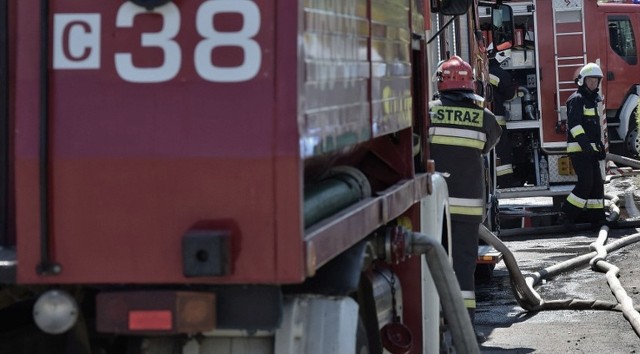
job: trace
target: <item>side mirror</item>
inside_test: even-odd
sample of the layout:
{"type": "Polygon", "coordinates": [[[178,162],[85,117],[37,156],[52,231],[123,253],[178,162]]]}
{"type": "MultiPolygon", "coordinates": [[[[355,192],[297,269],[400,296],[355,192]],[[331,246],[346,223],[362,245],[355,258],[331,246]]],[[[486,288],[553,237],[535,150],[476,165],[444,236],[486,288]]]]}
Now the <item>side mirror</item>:
{"type": "Polygon", "coordinates": [[[497,50],[502,50],[510,48],[513,44],[514,38],[514,25],[512,8],[504,3],[493,8],[491,13],[492,23],[492,35],[494,46],[497,50]]]}
{"type": "Polygon", "coordinates": [[[465,14],[468,10],[472,3],[472,0],[431,0],[431,6],[432,12],[436,13],[440,13],[447,16],[457,16],[465,14]]]}

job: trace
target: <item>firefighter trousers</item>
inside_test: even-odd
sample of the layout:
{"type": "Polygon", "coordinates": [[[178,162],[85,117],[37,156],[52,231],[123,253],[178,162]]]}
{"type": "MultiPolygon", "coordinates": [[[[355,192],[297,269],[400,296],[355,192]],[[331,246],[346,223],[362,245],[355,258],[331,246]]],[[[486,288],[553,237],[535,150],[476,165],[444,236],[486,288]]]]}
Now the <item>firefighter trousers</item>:
{"type": "Polygon", "coordinates": [[[580,217],[584,216],[586,220],[594,224],[601,224],[605,222],[604,201],[604,184],[599,161],[595,157],[581,153],[570,154],[571,162],[579,180],[565,202],[562,209],[568,220],[574,222],[580,217]]]}
{"type": "Polygon", "coordinates": [[[499,158],[499,162],[496,167],[497,177],[497,185],[501,188],[507,188],[519,186],[522,186],[522,183],[518,181],[514,174],[513,157],[513,147],[510,140],[509,134],[506,128],[506,125],[504,125],[499,141],[495,147],[496,156],[499,158]]]}
{"type": "Polygon", "coordinates": [[[476,222],[464,222],[452,220],[452,249],[453,267],[459,284],[462,291],[465,307],[469,310],[469,314],[472,320],[474,319],[476,304],[475,291],[475,277],[476,263],[478,255],[479,229],[480,224],[476,222]]]}

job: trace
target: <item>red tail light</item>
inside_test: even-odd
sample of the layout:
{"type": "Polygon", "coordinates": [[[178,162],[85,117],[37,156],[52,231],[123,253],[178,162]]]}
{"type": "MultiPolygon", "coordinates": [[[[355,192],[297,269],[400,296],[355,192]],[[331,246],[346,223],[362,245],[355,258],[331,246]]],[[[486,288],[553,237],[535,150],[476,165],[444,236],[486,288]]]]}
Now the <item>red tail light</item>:
{"type": "Polygon", "coordinates": [[[97,328],[99,332],[110,333],[140,334],[169,333],[185,333],[190,334],[209,331],[215,328],[216,309],[216,294],[203,292],[161,291],[136,291],[134,292],[118,292],[100,293],[97,297],[97,328]]]}

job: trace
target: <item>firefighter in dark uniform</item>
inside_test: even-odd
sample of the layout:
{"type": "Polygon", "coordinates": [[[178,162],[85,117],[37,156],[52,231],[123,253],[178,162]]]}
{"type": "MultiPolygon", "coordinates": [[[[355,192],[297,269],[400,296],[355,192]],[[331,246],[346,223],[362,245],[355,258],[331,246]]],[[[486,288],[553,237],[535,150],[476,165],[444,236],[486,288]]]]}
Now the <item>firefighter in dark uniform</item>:
{"type": "Polygon", "coordinates": [[[588,63],[580,70],[576,80],[579,89],[567,99],[567,123],[568,127],[567,142],[567,151],[578,179],[577,183],[563,205],[564,216],[563,221],[566,227],[572,228],[577,218],[583,216],[592,223],[593,227],[601,227],[605,222],[604,199],[604,184],[601,172],[600,161],[606,159],[606,152],[601,136],[601,118],[598,113],[598,104],[602,99],[598,92],[603,73],[598,65],[594,63],[588,63]]]}
{"type": "Polygon", "coordinates": [[[490,63],[489,67],[490,79],[490,83],[492,87],[492,100],[493,104],[492,111],[495,115],[498,122],[502,128],[502,133],[499,141],[495,148],[496,155],[499,159],[496,164],[496,170],[497,184],[499,188],[505,188],[521,186],[523,184],[514,176],[513,157],[513,150],[506,126],[509,112],[505,109],[504,104],[507,101],[513,100],[517,95],[516,87],[513,83],[511,74],[501,67],[501,63],[509,57],[510,50],[505,50],[498,52],[494,51],[490,45],[490,63]]]}
{"type": "MultiPolygon", "coordinates": [[[[439,67],[435,75],[440,99],[429,102],[430,120],[430,152],[438,170],[451,174],[447,179],[449,194],[449,203],[452,226],[452,248],[453,267],[473,324],[476,305],[475,296],[475,280],[474,276],[478,254],[479,228],[486,214],[485,205],[485,178],[483,156],[495,146],[501,134],[501,128],[492,112],[475,104],[484,99],[474,93],[475,86],[470,65],[457,56],[453,56],[439,67]]],[[[478,341],[484,341],[483,335],[478,332],[478,341]]]]}

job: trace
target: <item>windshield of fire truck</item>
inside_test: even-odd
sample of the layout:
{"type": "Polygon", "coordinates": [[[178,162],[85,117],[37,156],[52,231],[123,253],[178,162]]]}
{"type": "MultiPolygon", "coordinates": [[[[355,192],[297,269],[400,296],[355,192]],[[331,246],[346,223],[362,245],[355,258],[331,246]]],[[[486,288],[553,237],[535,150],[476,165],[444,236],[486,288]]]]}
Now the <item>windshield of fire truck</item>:
{"type": "Polygon", "coordinates": [[[608,19],[609,35],[610,45],[614,52],[621,56],[628,64],[633,65],[637,64],[637,52],[634,34],[631,22],[628,16],[620,15],[616,15],[614,16],[609,16],[608,19]]]}

